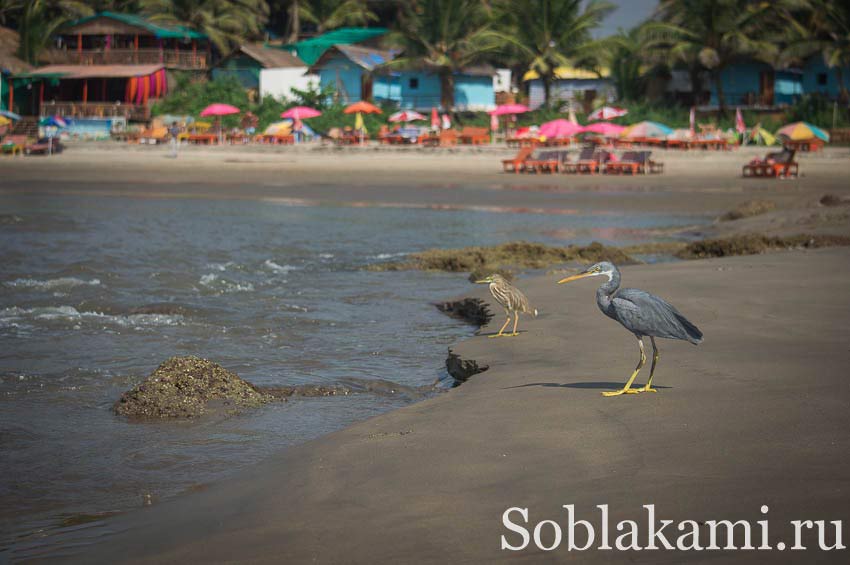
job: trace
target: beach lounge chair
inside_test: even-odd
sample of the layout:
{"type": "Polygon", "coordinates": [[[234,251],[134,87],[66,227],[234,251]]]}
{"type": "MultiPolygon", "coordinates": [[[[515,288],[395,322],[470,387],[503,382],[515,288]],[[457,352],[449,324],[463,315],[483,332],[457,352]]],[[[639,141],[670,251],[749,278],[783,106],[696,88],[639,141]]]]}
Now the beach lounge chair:
{"type": "Polygon", "coordinates": [[[577,161],[564,163],[561,168],[562,172],[571,173],[582,173],[593,174],[600,171],[600,166],[608,161],[610,155],[606,150],[600,149],[594,146],[586,146],[580,153],[577,161]]]}
{"type": "Polygon", "coordinates": [[[659,173],[663,172],[663,163],[656,162],[652,160],[650,151],[626,151],[618,161],[611,161],[606,164],[604,172],[608,174],[618,174],[625,173],[638,174],[659,173]]]}
{"type": "Polygon", "coordinates": [[[745,177],[767,177],[786,178],[791,176],[797,177],[799,173],[799,165],[794,159],[797,150],[786,147],[780,152],[776,152],[768,153],[764,159],[754,159],[742,167],[742,175],[745,177]]]}
{"type": "Polygon", "coordinates": [[[8,135],[3,138],[2,145],[0,145],[0,153],[15,155],[15,154],[22,155],[28,143],[28,138],[24,135],[8,135]]]}
{"type": "Polygon", "coordinates": [[[465,144],[478,145],[490,143],[490,134],[487,128],[466,126],[462,130],[460,134],[461,142],[465,144]]]}
{"type": "Polygon", "coordinates": [[[512,159],[507,159],[502,161],[503,165],[503,172],[509,172],[518,173],[526,169],[526,163],[531,157],[534,151],[534,147],[522,147],[512,159]]]}
{"type": "Polygon", "coordinates": [[[46,137],[38,139],[35,143],[26,145],[24,151],[26,155],[39,155],[58,154],[63,151],[64,147],[60,140],[54,138],[52,141],[46,137]]]}
{"type": "Polygon", "coordinates": [[[568,152],[566,151],[545,151],[525,161],[524,166],[524,171],[529,172],[541,173],[543,172],[554,173],[560,171],[561,165],[566,161],[568,152]]]}

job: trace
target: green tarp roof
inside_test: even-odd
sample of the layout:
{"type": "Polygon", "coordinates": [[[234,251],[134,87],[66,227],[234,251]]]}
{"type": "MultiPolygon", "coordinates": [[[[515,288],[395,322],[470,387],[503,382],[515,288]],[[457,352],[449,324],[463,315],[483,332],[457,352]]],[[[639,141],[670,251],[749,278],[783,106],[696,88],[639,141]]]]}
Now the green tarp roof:
{"type": "Polygon", "coordinates": [[[68,28],[77,26],[99,18],[107,18],[115,20],[128,25],[145,29],[149,31],[154,35],[159,38],[198,39],[207,38],[205,34],[181,25],[168,25],[160,23],[155,23],[140,15],[116,13],[107,11],[103,11],[96,14],[73,21],[62,27],[68,28]]]}
{"type": "Polygon", "coordinates": [[[388,30],[384,28],[340,28],[319,36],[295,43],[282,46],[282,48],[295,54],[308,65],[313,65],[327,49],[337,44],[355,44],[386,34],[388,30]]]}

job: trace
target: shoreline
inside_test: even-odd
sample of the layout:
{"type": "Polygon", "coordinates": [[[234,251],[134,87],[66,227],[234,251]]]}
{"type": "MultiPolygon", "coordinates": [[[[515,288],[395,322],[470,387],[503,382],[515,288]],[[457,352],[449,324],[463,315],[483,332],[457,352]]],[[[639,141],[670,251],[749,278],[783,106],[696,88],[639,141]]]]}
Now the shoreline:
{"type": "MultiPolygon", "coordinates": [[[[606,400],[598,392],[621,385],[635,358],[633,337],[599,313],[592,301],[594,285],[554,286],[552,275],[523,280],[523,286],[542,309],[539,320],[523,319],[519,338],[493,341],[479,334],[449,348],[461,358],[490,366],[450,392],[370,419],[282,452],[232,478],[146,509],[111,518],[59,542],[55,549],[71,560],[159,562],[247,560],[265,562],[317,560],[321,562],[394,560],[414,556],[416,561],[498,561],[518,555],[498,550],[502,512],[511,505],[529,506],[535,521],[556,515],[561,504],[575,503],[587,515],[596,504],[611,503],[617,519],[638,519],[644,503],[652,502],[670,519],[757,519],[760,504],[769,504],[774,522],[791,518],[844,519],[850,496],[839,488],[850,467],[844,456],[850,440],[836,433],[850,423],[845,407],[850,391],[838,384],[847,358],[833,332],[843,326],[850,302],[839,290],[850,277],[850,249],[829,249],[623,268],[624,284],[648,289],[668,298],[705,330],[707,342],[699,347],[662,340],[657,394],[606,400]],[[816,281],[823,296],[836,297],[838,303],[802,297],[799,289],[816,281]],[[789,488],[814,473],[820,481],[803,489],[789,488]],[[762,293],[728,293],[729,289],[755,285],[762,287],[762,293]],[[569,326],[583,329],[565,340],[569,326]],[[82,541],[84,549],[62,548],[82,541]],[[759,312],[773,313],[766,321],[759,312]]],[[[583,562],[608,562],[617,555],[596,551],[581,553],[583,562]]],[[[654,562],[677,562],[676,551],[644,557],[654,562]]],[[[486,289],[477,289],[473,296],[486,298],[486,289]]]]}

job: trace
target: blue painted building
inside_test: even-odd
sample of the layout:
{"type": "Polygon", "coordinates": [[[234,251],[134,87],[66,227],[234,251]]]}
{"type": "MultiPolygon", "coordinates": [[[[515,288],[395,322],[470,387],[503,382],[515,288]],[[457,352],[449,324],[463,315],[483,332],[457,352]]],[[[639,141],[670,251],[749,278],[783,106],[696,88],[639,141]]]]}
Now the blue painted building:
{"type": "MultiPolygon", "coordinates": [[[[840,86],[838,80],[838,74],[835,68],[830,68],[825,63],[821,55],[811,57],[805,61],[802,70],[802,83],[803,91],[808,94],[816,93],[825,96],[830,99],[838,99],[840,92],[840,86]]],[[[850,88],[850,67],[843,67],[841,72],[845,88],[850,88]]]]}
{"type": "MultiPolygon", "coordinates": [[[[319,75],[321,87],[332,86],[343,103],[347,104],[362,100],[372,100],[378,103],[389,101],[404,109],[428,110],[433,107],[440,107],[441,91],[439,75],[425,70],[389,70],[381,66],[393,59],[398,54],[394,51],[359,45],[335,45],[323,53],[308,72],[319,75]]],[[[476,111],[495,109],[494,67],[482,65],[468,68],[455,76],[454,109],[476,111]]]]}
{"type": "MultiPolygon", "coordinates": [[[[792,104],[804,93],[803,82],[803,72],[798,69],[786,69],[778,70],[765,63],[753,61],[743,61],[729,65],[720,71],[721,86],[726,104],[730,106],[775,106],[792,104]]],[[[719,101],[713,78],[707,77],[709,81],[707,85],[710,91],[710,105],[718,105],[719,101]]]]}

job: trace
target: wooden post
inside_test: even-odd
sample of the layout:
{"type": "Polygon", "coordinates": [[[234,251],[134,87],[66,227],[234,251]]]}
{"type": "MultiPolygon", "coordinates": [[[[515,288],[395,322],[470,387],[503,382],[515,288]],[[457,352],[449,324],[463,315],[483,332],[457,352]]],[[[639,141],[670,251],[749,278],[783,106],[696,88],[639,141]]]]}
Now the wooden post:
{"type": "Polygon", "coordinates": [[[42,106],[43,106],[44,100],[45,83],[44,80],[40,80],[39,93],[39,114],[40,114],[42,106]]]}
{"type": "Polygon", "coordinates": [[[8,110],[13,112],[14,110],[13,106],[14,98],[14,81],[10,77],[9,82],[9,95],[8,110]]]}
{"type": "Polygon", "coordinates": [[[196,68],[198,67],[197,62],[197,40],[193,38],[192,43],[192,67],[196,68]]]}
{"type": "Polygon", "coordinates": [[[77,36],[77,42],[78,62],[80,64],[82,64],[82,33],[78,33],[77,36]]]}
{"type": "Polygon", "coordinates": [[[88,79],[84,79],[83,90],[83,103],[86,104],[88,99],[88,79]]]}
{"type": "Polygon", "coordinates": [[[138,58],[139,40],[139,36],[137,33],[134,38],[134,62],[138,64],[138,58]]]}

